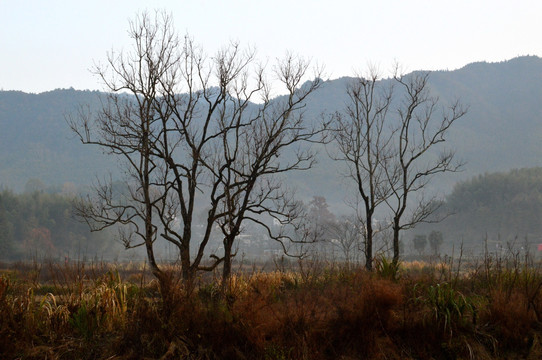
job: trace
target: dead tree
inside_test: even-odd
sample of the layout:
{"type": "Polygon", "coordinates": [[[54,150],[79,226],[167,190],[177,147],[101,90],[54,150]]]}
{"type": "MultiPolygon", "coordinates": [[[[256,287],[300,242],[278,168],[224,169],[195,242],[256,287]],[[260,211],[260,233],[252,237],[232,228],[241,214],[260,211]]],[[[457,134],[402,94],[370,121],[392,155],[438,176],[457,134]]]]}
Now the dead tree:
{"type": "Polygon", "coordinates": [[[358,253],[360,252],[362,244],[362,237],[363,229],[360,229],[360,223],[357,216],[343,216],[330,226],[330,231],[333,237],[331,241],[333,246],[337,246],[342,253],[347,267],[351,266],[353,262],[358,262],[359,260],[358,253]]]}

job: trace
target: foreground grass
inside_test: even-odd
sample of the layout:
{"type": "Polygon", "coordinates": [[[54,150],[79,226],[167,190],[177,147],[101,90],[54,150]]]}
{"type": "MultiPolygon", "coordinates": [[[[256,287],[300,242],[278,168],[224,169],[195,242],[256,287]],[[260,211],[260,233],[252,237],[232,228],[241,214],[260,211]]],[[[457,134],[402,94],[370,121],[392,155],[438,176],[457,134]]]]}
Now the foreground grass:
{"type": "Polygon", "coordinates": [[[360,268],[345,268],[334,264],[308,263],[294,271],[254,272],[236,275],[232,280],[228,294],[221,294],[217,282],[202,279],[190,294],[178,285],[174,285],[167,304],[162,301],[155,282],[140,268],[106,265],[16,265],[4,266],[0,276],[0,358],[8,359],[266,359],[542,359],[542,271],[531,262],[520,262],[517,258],[499,259],[487,257],[460,269],[452,263],[409,263],[396,270],[384,260],[380,260],[377,273],[371,274],[360,268]]]}

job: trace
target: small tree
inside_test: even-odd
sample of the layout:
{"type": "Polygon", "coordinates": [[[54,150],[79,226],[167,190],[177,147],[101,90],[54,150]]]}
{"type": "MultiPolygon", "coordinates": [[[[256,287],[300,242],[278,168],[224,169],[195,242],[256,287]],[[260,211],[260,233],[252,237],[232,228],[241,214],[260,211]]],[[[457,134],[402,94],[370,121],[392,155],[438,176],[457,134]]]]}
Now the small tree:
{"type": "Polygon", "coordinates": [[[442,232],[438,231],[431,231],[428,237],[428,241],[433,254],[438,255],[440,251],[440,248],[443,242],[443,236],[442,232]]]}
{"type": "Polygon", "coordinates": [[[134,49],[128,53],[109,53],[106,66],[97,65],[95,72],[103,82],[108,92],[102,100],[102,108],[96,113],[90,113],[88,108],[82,108],[76,117],[68,117],[68,123],[82,143],[100,146],[107,153],[118,157],[120,166],[124,171],[126,192],[117,192],[111,180],[99,181],[94,187],[94,196],[78,200],[75,205],[76,215],[84,219],[93,231],[119,225],[119,238],[127,248],[144,246],[152,273],[159,281],[163,295],[169,291],[168,278],[157,264],[154,247],[158,234],[156,206],[164,200],[166,195],[158,190],[159,184],[163,183],[163,163],[154,150],[159,144],[161,120],[157,111],[162,105],[158,97],[159,90],[163,85],[164,76],[179,60],[178,39],[172,28],[171,18],[163,14],[158,14],[154,20],[147,14],[143,14],[130,24],[129,34],[134,42],[134,49]]]}
{"type": "MultiPolygon", "coordinates": [[[[282,231],[276,232],[261,219],[264,215],[276,219],[283,225],[292,225],[300,215],[300,205],[288,192],[278,175],[293,171],[310,169],[314,162],[314,152],[301,147],[302,143],[319,141],[316,137],[326,131],[326,126],[319,127],[309,126],[305,123],[303,108],[305,99],[321,85],[318,71],[313,80],[301,86],[301,82],[309,67],[309,62],[287,54],[285,59],[278,64],[275,70],[278,79],[283,85],[288,93],[281,99],[271,100],[268,86],[259,72],[260,87],[247,93],[262,92],[263,105],[251,111],[243,111],[243,105],[238,99],[247,92],[244,81],[241,88],[231,87],[235,90],[231,97],[234,104],[228,108],[225,103],[219,112],[219,128],[223,130],[220,137],[220,142],[214,154],[214,160],[206,164],[216,180],[218,178],[224,195],[220,202],[221,215],[217,220],[224,237],[223,242],[224,246],[223,291],[231,273],[232,250],[236,237],[241,232],[243,223],[247,221],[257,224],[264,229],[270,238],[280,242],[295,240],[282,231]],[[294,154],[288,159],[283,159],[281,154],[290,149],[294,154]]],[[[324,208],[319,210],[328,217],[327,205],[323,198],[324,208]]]]}
{"type": "Polygon", "coordinates": [[[312,200],[309,202],[305,221],[307,222],[307,231],[308,229],[307,237],[310,242],[320,242],[329,240],[330,236],[330,228],[336,223],[336,218],[334,214],[329,211],[326,198],[321,196],[313,196],[312,200]]]}
{"type": "Polygon", "coordinates": [[[427,243],[427,236],[425,235],[417,234],[419,235],[415,235],[412,241],[415,249],[418,253],[420,255],[422,255],[426,247],[427,243]]]}
{"type": "Polygon", "coordinates": [[[358,216],[342,216],[335,222],[329,228],[332,238],[332,244],[338,247],[343,254],[346,265],[348,266],[355,260],[357,260],[358,252],[362,244],[361,234],[362,234],[361,224],[358,220],[358,216]]]}

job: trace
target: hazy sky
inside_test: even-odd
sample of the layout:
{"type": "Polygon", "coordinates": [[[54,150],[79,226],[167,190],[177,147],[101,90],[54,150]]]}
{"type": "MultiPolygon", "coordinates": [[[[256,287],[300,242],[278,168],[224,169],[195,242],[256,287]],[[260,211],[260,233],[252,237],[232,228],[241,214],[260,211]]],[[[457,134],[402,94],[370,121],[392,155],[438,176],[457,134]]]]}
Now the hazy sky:
{"type": "Polygon", "coordinates": [[[94,63],[105,59],[107,51],[128,48],[130,44],[127,36],[128,22],[138,11],[164,9],[172,14],[177,28],[181,34],[188,33],[211,54],[230,40],[238,40],[243,44],[256,46],[260,57],[272,59],[281,56],[288,50],[313,59],[324,65],[329,79],[352,74],[356,70],[362,71],[371,62],[386,72],[396,60],[408,70],[456,69],[474,61],[502,61],[521,55],[542,55],[542,0],[371,0],[343,1],[339,0],[313,1],[203,0],[159,0],[153,1],[119,0],[66,1],[54,0],[0,0],[0,89],[39,92],[60,88],[101,89],[100,83],[89,71],[94,63]]]}

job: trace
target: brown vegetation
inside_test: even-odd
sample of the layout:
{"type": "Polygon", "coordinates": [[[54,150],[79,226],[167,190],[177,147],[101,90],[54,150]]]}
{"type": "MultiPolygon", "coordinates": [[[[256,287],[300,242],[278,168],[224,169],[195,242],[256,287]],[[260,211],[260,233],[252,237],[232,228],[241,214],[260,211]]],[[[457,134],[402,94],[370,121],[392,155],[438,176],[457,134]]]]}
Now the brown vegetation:
{"type": "Polygon", "coordinates": [[[398,270],[384,259],[377,260],[377,273],[368,273],[361,267],[347,270],[337,264],[307,263],[293,271],[238,273],[231,280],[229,293],[223,297],[219,282],[202,278],[193,293],[187,294],[173,277],[172,293],[164,297],[147,269],[133,265],[81,264],[4,264],[0,277],[0,353],[2,358],[44,359],[360,359],[455,359],[540,358],[542,331],[540,315],[542,310],[542,271],[530,261],[505,260],[487,256],[481,261],[474,261],[460,269],[452,262],[428,264],[421,263],[403,264],[398,270]]]}

